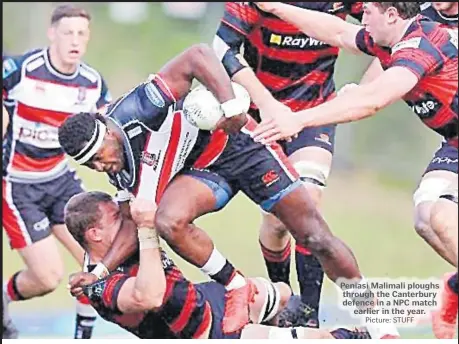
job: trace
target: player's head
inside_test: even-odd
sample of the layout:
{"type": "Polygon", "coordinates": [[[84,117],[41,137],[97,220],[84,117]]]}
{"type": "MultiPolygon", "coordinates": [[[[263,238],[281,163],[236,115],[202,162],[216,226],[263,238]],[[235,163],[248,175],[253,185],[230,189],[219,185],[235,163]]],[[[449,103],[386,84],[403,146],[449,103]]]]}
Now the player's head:
{"type": "Polygon", "coordinates": [[[74,65],[78,64],[83,55],[85,54],[90,35],[89,23],[91,18],[88,12],[84,9],[73,4],[66,4],[57,6],[52,13],[50,26],[48,30],[48,37],[50,41],[50,46],[52,57],[60,64],[64,66],[74,65]]]}
{"type": "Polygon", "coordinates": [[[455,2],[432,2],[432,7],[433,5],[434,9],[447,15],[458,15],[458,11],[459,7],[458,3],[454,1],[455,2]]]}
{"type": "Polygon", "coordinates": [[[407,21],[421,12],[420,7],[418,2],[366,2],[364,5],[364,12],[362,20],[362,23],[376,44],[384,46],[391,46],[398,42],[406,29],[407,21]]]}
{"type": "Polygon", "coordinates": [[[65,223],[69,231],[75,239],[83,247],[90,252],[94,249],[99,251],[102,255],[106,253],[100,251],[107,251],[111,245],[120,228],[122,220],[120,209],[118,205],[109,194],[103,192],[94,191],[90,192],[83,192],[72,197],[68,202],[65,208],[64,213],[65,223]]]}
{"type": "Polygon", "coordinates": [[[120,172],[124,165],[124,155],[123,140],[117,132],[108,128],[105,118],[99,114],[79,113],[67,118],[58,130],[58,136],[59,142],[65,152],[75,160],[78,164],[86,166],[99,172],[116,173],[120,172]]]}

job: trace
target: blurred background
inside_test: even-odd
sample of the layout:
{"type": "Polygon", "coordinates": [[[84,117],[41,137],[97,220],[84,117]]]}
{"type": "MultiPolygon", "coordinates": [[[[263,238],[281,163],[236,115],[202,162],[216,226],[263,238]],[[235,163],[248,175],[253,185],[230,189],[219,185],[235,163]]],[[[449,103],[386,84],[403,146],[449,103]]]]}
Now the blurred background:
{"type": "MultiPolygon", "coordinates": [[[[342,125],[338,128],[334,166],[324,198],[323,212],[333,232],[342,238],[354,250],[364,275],[368,277],[395,277],[423,278],[438,277],[450,268],[415,234],[412,222],[412,194],[420,177],[440,142],[440,138],[425,128],[404,103],[400,102],[386,109],[374,118],[353,124],[342,125]]],[[[102,73],[115,99],[154,72],[172,57],[194,43],[202,42],[211,43],[223,10],[223,3],[96,3],[82,3],[92,13],[91,39],[85,61],[102,73]]],[[[248,276],[267,276],[258,243],[259,211],[245,196],[239,195],[223,212],[201,218],[198,222],[213,237],[218,248],[240,269],[248,276]]],[[[72,338],[74,322],[74,302],[67,291],[64,280],[59,289],[51,295],[21,303],[10,304],[10,311],[23,337],[48,338],[72,338]]],[[[46,31],[51,11],[56,3],[48,2],[35,3],[3,2],[3,54],[18,54],[47,44],[46,31]]],[[[369,58],[341,53],[336,70],[337,86],[350,82],[358,82],[369,62],[369,58]]],[[[321,316],[330,326],[342,319],[333,302],[333,286],[327,281],[322,299],[324,306],[321,316]]],[[[11,251],[3,234],[3,275],[4,279],[22,267],[22,262],[17,254],[11,251]]],[[[113,192],[104,175],[84,169],[78,169],[87,189],[100,189],[113,192]]],[[[99,319],[93,337],[124,337],[127,333],[99,319]]],[[[172,254],[178,264],[190,278],[196,281],[206,280],[204,275],[172,254]]],[[[428,325],[404,332],[406,338],[433,338],[428,325]]],[[[79,268],[66,252],[62,252],[69,274],[79,268]]],[[[298,290],[294,266],[291,267],[293,289],[298,290]]]]}

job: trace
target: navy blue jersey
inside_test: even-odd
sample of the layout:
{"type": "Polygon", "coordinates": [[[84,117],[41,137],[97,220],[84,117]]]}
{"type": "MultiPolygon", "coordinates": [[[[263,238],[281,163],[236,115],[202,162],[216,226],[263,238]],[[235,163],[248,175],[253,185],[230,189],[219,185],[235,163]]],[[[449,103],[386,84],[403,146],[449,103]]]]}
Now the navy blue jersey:
{"type": "Polygon", "coordinates": [[[421,5],[421,14],[426,17],[434,21],[447,26],[449,27],[456,28],[458,27],[458,15],[450,16],[443,14],[435,9],[430,2],[428,2],[421,5]]]}

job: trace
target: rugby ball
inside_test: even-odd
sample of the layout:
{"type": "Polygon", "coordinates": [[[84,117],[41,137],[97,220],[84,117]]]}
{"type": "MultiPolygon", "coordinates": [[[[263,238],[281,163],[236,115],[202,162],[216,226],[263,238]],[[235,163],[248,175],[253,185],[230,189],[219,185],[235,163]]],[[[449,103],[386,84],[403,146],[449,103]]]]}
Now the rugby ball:
{"type": "MultiPolygon", "coordinates": [[[[207,88],[201,85],[192,90],[185,98],[183,104],[183,112],[187,121],[194,126],[202,130],[214,130],[218,122],[224,116],[220,103],[213,94],[207,88]]],[[[250,106],[251,100],[248,91],[240,84],[232,82],[233,91],[237,100],[241,102],[243,110],[247,112],[250,106]]]]}

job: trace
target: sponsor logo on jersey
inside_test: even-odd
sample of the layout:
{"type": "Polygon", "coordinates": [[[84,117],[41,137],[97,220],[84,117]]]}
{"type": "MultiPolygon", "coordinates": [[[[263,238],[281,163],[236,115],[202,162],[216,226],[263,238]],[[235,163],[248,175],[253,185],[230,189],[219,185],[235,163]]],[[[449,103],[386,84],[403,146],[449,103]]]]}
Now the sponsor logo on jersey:
{"type": "Polygon", "coordinates": [[[392,54],[402,49],[406,49],[409,48],[414,49],[419,48],[421,41],[421,37],[415,37],[398,43],[391,49],[392,54]]]}
{"type": "Polygon", "coordinates": [[[158,166],[159,159],[161,155],[161,151],[158,152],[158,154],[151,153],[146,151],[143,151],[141,155],[141,161],[145,164],[153,168],[153,170],[156,170],[158,166]]]}
{"type": "Polygon", "coordinates": [[[150,82],[146,84],[145,89],[146,94],[149,100],[156,106],[161,108],[165,106],[165,102],[160,92],[159,91],[154,84],[150,82]]]}
{"type": "Polygon", "coordinates": [[[14,60],[10,58],[9,58],[3,61],[3,79],[7,78],[18,69],[18,68],[14,60]]]}
{"type": "Polygon", "coordinates": [[[327,44],[323,42],[310,37],[283,36],[274,34],[271,34],[269,42],[276,45],[286,47],[293,47],[304,48],[307,46],[319,46],[327,44]]]}

